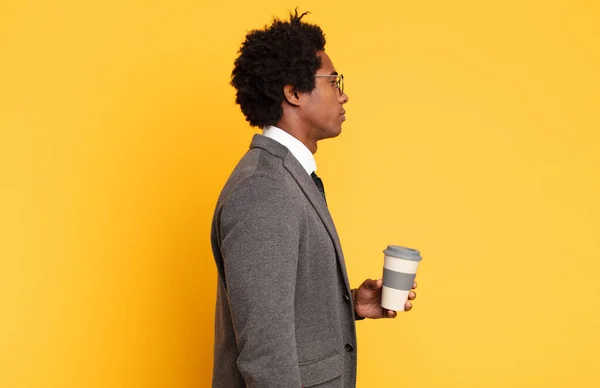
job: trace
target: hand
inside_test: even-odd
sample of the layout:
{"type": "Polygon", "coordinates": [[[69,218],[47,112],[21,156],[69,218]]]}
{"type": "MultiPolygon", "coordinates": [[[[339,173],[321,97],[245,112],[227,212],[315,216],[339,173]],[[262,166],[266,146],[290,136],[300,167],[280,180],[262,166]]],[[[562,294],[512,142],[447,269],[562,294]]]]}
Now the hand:
{"type": "MultiPolygon", "coordinates": [[[[381,318],[395,318],[397,315],[396,311],[386,309],[381,306],[381,294],[383,283],[382,279],[373,280],[371,279],[366,279],[353,294],[353,298],[355,313],[360,317],[376,319],[381,318]]],[[[405,304],[405,311],[408,311],[412,309],[412,304],[410,301],[416,299],[416,294],[414,291],[410,291],[408,295],[408,300],[405,304]]],[[[413,285],[413,290],[417,288],[417,282],[415,281],[413,285]]]]}

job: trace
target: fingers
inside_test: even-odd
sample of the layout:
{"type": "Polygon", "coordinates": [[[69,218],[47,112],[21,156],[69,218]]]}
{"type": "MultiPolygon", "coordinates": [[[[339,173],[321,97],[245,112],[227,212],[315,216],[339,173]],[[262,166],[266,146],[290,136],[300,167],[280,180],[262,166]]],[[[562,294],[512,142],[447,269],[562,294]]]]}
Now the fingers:
{"type": "Polygon", "coordinates": [[[417,288],[417,283],[415,280],[412,288],[415,289],[417,288]]]}
{"type": "Polygon", "coordinates": [[[412,303],[408,301],[405,304],[405,311],[410,311],[412,308],[412,303]]]}
{"type": "Polygon", "coordinates": [[[382,318],[394,318],[397,316],[397,312],[393,310],[387,310],[389,309],[382,308],[382,318]]]}
{"type": "Polygon", "coordinates": [[[416,297],[416,293],[412,291],[410,293],[409,291],[408,298],[410,300],[414,300],[416,297]]]}

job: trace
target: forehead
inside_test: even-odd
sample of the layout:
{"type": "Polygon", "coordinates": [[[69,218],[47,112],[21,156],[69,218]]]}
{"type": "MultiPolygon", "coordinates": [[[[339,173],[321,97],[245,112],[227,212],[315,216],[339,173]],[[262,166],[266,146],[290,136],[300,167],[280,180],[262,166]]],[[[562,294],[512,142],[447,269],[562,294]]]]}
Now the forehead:
{"type": "Polygon", "coordinates": [[[323,51],[319,51],[318,50],[317,55],[321,60],[321,67],[318,69],[323,73],[327,73],[327,74],[331,73],[335,71],[335,68],[329,56],[323,51]]]}

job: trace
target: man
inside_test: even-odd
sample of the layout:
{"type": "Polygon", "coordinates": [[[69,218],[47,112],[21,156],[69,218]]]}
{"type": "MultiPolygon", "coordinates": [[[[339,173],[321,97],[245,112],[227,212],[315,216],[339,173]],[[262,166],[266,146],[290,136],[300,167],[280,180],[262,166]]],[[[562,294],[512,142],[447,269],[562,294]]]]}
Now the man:
{"type": "MultiPolygon", "coordinates": [[[[250,32],[242,45],[232,73],[232,84],[237,90],[236,101],[251,125],[263,129],[263,135],[255,135],[247,152],[233,171],[219,197],[213,220],[211,238],[218,275],[213,382],[214,387],[354,387],[356,383],[356,342],[355,319],[395,317],[397,313],[381,308],[381,280],[366,280],[356,291],[350,288],[339,239],[328,209],[323,184],[317,176],[314,156],[318,141],[339,136],[345,117],[344,105],[349,99],[343,91],[343,76],[339,75],[324,50],[325,38],[320,27],[303,22],[297,12],[288,21],[274,20],[271,26],[250,32]]],[[[411,291],[409,300],[417,296],[411,291]]]]}

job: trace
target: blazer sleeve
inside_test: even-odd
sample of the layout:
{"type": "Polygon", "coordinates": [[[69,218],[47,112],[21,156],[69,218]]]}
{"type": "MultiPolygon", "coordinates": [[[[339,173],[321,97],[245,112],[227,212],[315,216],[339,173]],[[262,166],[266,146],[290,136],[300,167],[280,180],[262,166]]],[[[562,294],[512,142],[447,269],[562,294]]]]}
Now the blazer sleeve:
{"type": "Polygon", "coordinates": [[[248,387],[301,387],[301,382],[296,349],[294,303],[302,207],[294,204],[282,183],[264,175],[253,175],[244,179],[224,203],[220,220],[220,247],[224,263],[224,276],[239,353],[237,365],[248,387]]]}

